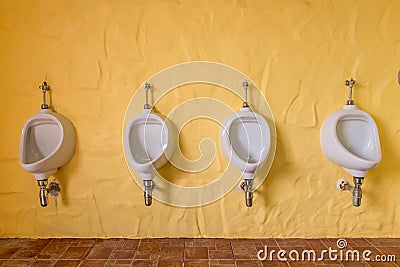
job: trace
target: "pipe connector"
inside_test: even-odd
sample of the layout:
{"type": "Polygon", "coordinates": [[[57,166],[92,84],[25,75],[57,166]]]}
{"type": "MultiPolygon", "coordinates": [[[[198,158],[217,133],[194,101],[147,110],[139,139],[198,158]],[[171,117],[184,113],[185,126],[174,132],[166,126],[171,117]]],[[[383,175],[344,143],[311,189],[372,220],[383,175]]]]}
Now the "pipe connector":
{"type": "Polygon", "coordinates": [[[153,180],[145,180],[143,181],[144,187],[144,201],[146,206],[150,206],[152,203],[152,192],[155,186],[153,180]]]}
{"type": "Polygon", "coordinates": [[[55,181],[49,183],[49,186],[48,184],[48,180],[47,179],[43,180],[38,180],[38,185],[40,188],[39,197],[41,206],[45,208],[48,204],[48,196],[49,194],[54,197],[58,197],[60,190],[61,190],[59,184],[55,181]]]}
{"type": "Polygon", "coordinates": [[[241,184],[240,186],[243,191],[244,191],[245,195],[246,206],[248,207],[252,207],[253,199],[253,179],[245,179],[241,184]]]}
{"type": "Polygon", "coordinates": [[[352,194],[352,202],[353,206],[358,207],[361,205],[362,193],[362,188],[361,188],[364,178],[365,177],[353,177],[354,182],[354,186],[350,185],[350,182],[344,179],[339,179],[337,182],[337,186],[336,186],[339,191],[344,191],[346,190],[351,192],[352,194]]]}
{"type": "Polygon", "coordinates": [[[59,183],[58,183],[55,181],[51,182],[50,181],[48,188],[48,192],[51,196],[56,197],[58,197],[60,191],[61,191],[59,183]]]}

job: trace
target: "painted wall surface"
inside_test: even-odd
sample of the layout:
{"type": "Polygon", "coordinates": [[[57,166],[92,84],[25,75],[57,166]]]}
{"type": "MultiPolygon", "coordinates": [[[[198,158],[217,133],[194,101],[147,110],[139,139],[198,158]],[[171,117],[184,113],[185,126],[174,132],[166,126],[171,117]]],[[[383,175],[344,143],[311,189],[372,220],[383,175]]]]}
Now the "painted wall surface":
{"type": "MultiPolygon", "coordinates": [[[[0,85],[1,89],[0,112],[0,237],[301,237],[349,236],[360,237],[400,237],[400,168],[400,87],[396,80],[400,66],[400,1],[377,0],[359,1],[340,0],[212,1],[63,1],[37,0],[13,1],[1,0],[0,5],[0,85]],[[233,190],[220,200],[200,208],[177,208],[155,201],[151,207],[144,207],[142,191],[132,179],[125,162],[122,146],[122,124],[127,105],[139,86],[151,76],[167,67],[190,61],[213,61],[232,66],[249,76],[258,86],[267,100],[274,115],[277,131],[277,148],[274,162],[266,180],[255,194],[254,207],[246,208],[243,195],[233,190]],[[334,185],[340,177],[352,178],[322,155],[319,143],[319,134],[322,123],[329,114],[343,106],[348,95],[344,80],[351,77],[358,80],[353,92],[356,104],[373,116],[379,129],[383,159],[376,169],[369,171],[365,180],[362,207],[353,208],[349,192],[338,193],[334,185]],[[52,200],[47,208],[40,208],[36,182],[31,174],[25,172],[17,163],[20,132],[25,121],[39,110],[42,95],[37,87],[45,80],[52,86],[52,107],[71,120],[76,130],[77,148],[73,159],[54,176],[63,188],[57,204],[52,200]]],[[[219,126],[209,121],[195,120],[181,131],[180,144],[184,154],[191,159],[199,157],[198,145],[201,139],[207,137],[215,141],[219,153],[206,174],[189,175],[183,172],[161,170],[167,177],[170,172],[177,184],[189,186],[212,182],[227,163],[218,147],[219,126]]],[[[197,97],[213,97],[238,110],[243,100],[215,86],[194,84],[184,90],[177,89],[163,97],[155,107],[162,115],[182,101],[197,97]]]]}

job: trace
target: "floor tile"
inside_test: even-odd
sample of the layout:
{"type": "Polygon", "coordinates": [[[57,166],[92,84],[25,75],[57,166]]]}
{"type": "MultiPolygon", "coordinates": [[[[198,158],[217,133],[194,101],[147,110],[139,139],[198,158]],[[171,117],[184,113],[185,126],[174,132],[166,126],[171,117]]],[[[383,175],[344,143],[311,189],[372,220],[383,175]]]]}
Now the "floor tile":
{"type": "Polygon", "coordinates": [[[215,241],[214,239],[210,239],[196,238],[197,239],[193,239],[193,246],[204,247],[214,247],[215,245],[215,241]]]}
{"type": "Polygon", "coordinates": [[[161,243],[153,242],[140,242],[139,247],[136,249],[139,251],[146,251],[159,252],[162,246],[162,244],[161,243]]]}
{"type": "Polygon", "coordinates": [[[51,240],[49,239],[38,239],[34,240],[34,241],[29,248],[29,249],[36,250],[41,250],[45,248],[51,240]]]}
{"type": "Polygon", "coordinates": [[[148,260],[133,260],[131,266],[132,267],[157,267],[157,262],[152,261],[148,260]]]}
{"type": "Polygon", "coordinates": [[[373,245],[376,246],[396,247],[400,247],[400,238],[394,238],[396,239],[390,238],[373,238],[369,239],[368,237],[367,241],[373,245]]]}
{"type": "MultiPolygon", "coordinates": [[[[314,267],[315,265],[315,263],[313,262],[295,262],[292,261],[288,262],[288,264],[290,267],[314,267]]],[[[325,264],[322,266],[328,266],[332,264],[327,265],[325,264]]],[[[343,266],[341,265],[339,264],[339,266],[343,266]]]]}
{"type": "Polygon", "coordinates": [[[159,259],[160,255],[159,252],[151,252],[147,251],[143,252],[139,251],[136,251],[134,258],[134,259],[149,260],[155,261],[159,259]]]}
{"type": "Polygon", "coordinates": [[[184,254],[185,259],[208,259],[208,248],[206,247],[189,247],[185,248],[185,256],[184,254]]]}
{"type": "Polygon", "coordinates": [[[343,267],[343,265],[341,264],[315,264],[315,266],[322,267],[343,267]]]}
{"type": "Polygon", "coordinates": [[[236,266],[235,264],[235,260],[233,259],[210,259],[210,267],[211,265],[216,266],[227,266],[231,265],[236,266]]]}
{"type": "Polygon", "coordinates": [[[123,260],[111,260],[107,261],[107,262],[106,266],[109,267],[130,267],[132,263],[132,260],[128,260],[127,259],[123,260]]]}
{"type": "Polygon", "coordinates": [[[278,247],[278,245],[274,238],[267,238],[263,239],[259,239],[259,240],[261,244],[261,246],[267,245],[269,247],[278,247]]]}
{"type": "Polygon", "coordinates": [[[184,267],[209,267],[209,261],[207,260],[185,260],[184,263],[184,267]]]}
{"type": "Polygon", "coordinates": [[[111,253],[110,258],[111,259],[133,259],[135,255],[136,250],[115,250],[111,253]]]}
{"type": "Polygon", "coordinates": [[[55,259],[53,258],[58,258],[67,250],[70,245],[70,243],[59,242],[55,242],[51,241],[45,248],[40,251],[39,255],[48,255],[50,258],[55,259]]]}
{"type": "Polygon", "coordinates": [[[216,239],[214,243],[216,251],[217,250],[230,250],[232,249],[230,240],[228,239],[216,239]]]}
{"type": "Polygon", "coordinates": [[[81,239],[81,240],[78,244],[77,246],[80,247],[93,247],[95,245],[96,241],[96,239],[81,239]]]}
{"type": "Polygon", "coordinates": [[[10,246],[11,247],[6,247],[1,249],[0,252],[0,259],[8,259],[12,257],[19,249],[18,247],[10,246]]]}
{"type": "Polygon", "coordinates": [[[3,262],[2,267],[17,267],[15,266],[22,267],[29,267],[33,265],[34,261],[30,260],[7,260],[3,262]]]}
{"type": "Polygon", "coordinates": [[[233,252],[230,250],[212,250],[210,251],[209,252],[209,258],[212,259],[233,259],[233,252]]]}
{"type": "Polygon", "coordinates": [[[264,261],[263,263],[262,261],[263,267],[289,267],[289,264],[285,262],[279,261],[264,261]]]}
{"type": "Polygon", "coordinates": [[[399,266],[395,264],[396,263],[388,262],[368,262],[368,264],[372,267],[392,267],[397,266],[395,267],[399,266]]]}
{"type": "MultiPolygon", "coordinates": [[[[321,251],[331,247],[337,249],[337,238],[307,239],[276,239],[272,238],[258,239],[213,239],[189,238],[125,239],[85,239],[73,238],[51,239],[9,239],[0,239],[0,263],[1,267],[31,266],[36,267],[71,267],[75,266],[84,267],[126,267],[130,266],[155,267],[159,266],[178,267],[201,267],[206,266],[215,267],[268,266],[289,267],[302,266],[335,267],[339,266],[360,267],[385,267],[389,266],[400,267],[393,262],[357,261],[330,261],[326,253],[324,261],[296,261],[282,262],[277,259],[277,254],[280,249],[287,251],[286,257],[289,258],[289,251],[296,250],[300,256],[303,250],[315,250],[317,259],[321,255],[321,251]],[[271,251],[275,250],[274,261],[267,260],[262,262],[257,259],[257,251],[268,248],[268,258],[271,251]]],[[[367,238],[346,238],[347,244],[346,250],[358,250],[361,258],[363,250],[371,250],[370,257],[372,261],[375,256],[392,255],[400,260],[400,239],[377,238],[373,239],[367,238]]]]}
{"type": "Polygon", "coordinates": [[[11,256],[11,258],[20,259],[29,259],[36,258],[40,251],[33,250],[27,249],[21,249],[19,250],[11,256]]]}
{"type": "Polygon", "coordinates": [[[138,239],[127,239],[129,240],[125,240],[122,246],[122,250],[136,250],[138,248],[140,240],[138,239]]]}
{"type": "Polygon", "coordinates": [[[35,240],[33,239],[14,239],[14,245],[19,247],[21,249],[29,249],[35,242],[35,240]]]}
{"type": "Polygon", "coordinates": [[[263,267],[263,265],[261,261],[257,260],[236,260],[235,262],[237,267],[263,267]]]}
{"type": "Polygon", "coordinates": [[[232,247],[233,254],[236,259],[251,259],[252,256],[256,257],[258,251],[254,243],[243,243],[233,242],[231,243],[232,247]]]}
{"type": "MultiPolygon", "coordinates": [[[[174,247],[184,247],[185,245],[185,243],[186,239],[184,238],[171,238],[167,246],[166,244],[165,246],[174,247]]],[[[164,247],[164,244],[163,245],[164,247]]]]}
{"type": "Polygon", "coordinates": [[[371,246],[371,243],[366,240],[368,239],[362,238],[347,238],[346,240],[350,246],[358,246],[360,247],[371,246]]]}
{"type": "Polygon", "coordinates": [[[69,247],[64,253],[61,258],[64,259],[80,259],[84,258],[87,254],[90,248],[84,247],[69,247]]]}
{"type": "Polygon", "coordinates": [[[85,258],[90,259],[108,259],[113,249],[112,247],[92,247],[87,257],[85,258]]]}
{"type": "Polygon", "coordinates": [[[56,262],[56,260],[37,260],[33,263],[32,267],[50,267],[54,266],[54,265],[56,262]]]}
{"type": "MultiPolygon", "coordinates": [[[[364,262],[344,262],[341,264],[345,267],[370,267],[370,265],[368,263],[364,262]]],[[[324,265],[317,265],[320,266],[326,266],[324,265]]]]}
{"type": "Polygon", "coordinates": [[[379,247],[379,246],[375,248],[380,251],[378,252],[381,252],[381,254],[389,255],[393,255],[397,258],[396,259],[400,260],[400,247],[379,247]]]}
{"type": "Polygon", "coordinates": [[[77,260],[59,260],[55,263],[54,267],[78,267],[80,265],[81,261],[77,260]]]}
{"type": "Polygon", "coordinates": [[[324,242],[319,239],[306,239],[307,244],[308,244],[307,248],[312,249],[319,249],[324,250],[322,249],[327,249],[327,247],[324,242]]]}
{"type": "Polygon", "coordinates": [[[140,241],[139,246],[136,251],[135,254],[134,258],[137,259],[145,259],[155,261],[160,257],[160,253],[162,245],[161,243],[157,243],[154,241],[148,241],[144,242],[140,241]]]}
{"type": "Polygon", "coordinates": [[[80,266],[78,267],[104,267],[106,265],[107,261],[108,260],[83,260],[80,266]]]}
{"type": "Polygon", "coordinates": [[[184,251],[183,248],[179,247],[164,247],[161,249],[160,256],[160,260],[174,260],[183,259],[184,255],[184,251]]]}
{"type": "Polygon", "coordinates": [[[116,248],[118,249],[123,246],[124,240],[122,239],[116,239],[112,238],[114,239],[97,239],[94,245],[96,247],[101,247],[116,248]]]}
{"type": "Polygon", "coordinates": [[[291,238],[287,238],[289,239],[276,239],[276,241],[279,247],[306,247],[309,245],[305,239],[291,238]]]}
{"type": "Polygon", "coordinates": [[[158,267],[182,267],[183,265],[183,261],[181,260],[159,260],[157,266],[158,267]]]}

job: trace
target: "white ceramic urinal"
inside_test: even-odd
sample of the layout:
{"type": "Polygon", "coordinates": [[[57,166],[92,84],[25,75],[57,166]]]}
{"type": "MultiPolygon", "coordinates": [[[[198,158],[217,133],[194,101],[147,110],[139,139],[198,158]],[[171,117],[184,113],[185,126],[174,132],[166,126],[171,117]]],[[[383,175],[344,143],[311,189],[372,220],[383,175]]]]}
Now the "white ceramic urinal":
{"type": "Polygon", "coordinates": [[[142,112],[130,120],[126,128],[125,136],[125,140],[127,140],[125,147],[127,153],[127,157],[130,163],[139,174],[143,180],[153,180],[155,169],[161,168],[167,161],[165,153],[167,150],[169,137],[168,134],[169,131],[168,126],[164,120],[156,114],[152,113],[150,109],[144,109],[142,112]]]}
{"type": "MultiPolygon", "coordinates": [[[[256,171],[265,161],[269,153],[271,142],[271,133],[267,121],[259,114],[251,110],[248,106],[246,96],[243,107],[240,111],[234,114],[223,123],[220,134],[220,140],[221,148],[225,157],[236,167],[241,170],[243,179],[246,180],[241,184],[243,189],[246,193],[246,204],[248,207],[252,206],[252,186],[256,171]]],[[[243,83],[246,92],[248,86],[247,82],[243,83]]]]}
{"type": "Polygon", "coordinates": [[[377,127],[372,117],[367,113],[359,109],[354,105],[346,105],[341,109],[331,114],[325,121],[321,130],[321,143],[322,151],[329,160],[343,167],[346,172],[355,177],[365,177],[366,171],[375,167],[381,160],[381,155],[380,142],[377,127]]]}
{"type": "Polygon", "coordinates": [[[75,150],[75,135],[73,127],[70,121],[60,114],[54,112],[49,109],[41,109],[38,114],[34,115],[28,119],[23,127],[20,140],[19,159],[19,163],[25,171],[33,173],[36,180],[45,180],[52,175],[57,172],[58,169],[69,161],[73,155],[75,150]]]}
{"type": "MultiPolygon", "coordinates": [[[[71,122],[66,118],[60,114],[54,112],[44,103],[38,114],[34,115],[27,120],[23,127],[20,139],[19,152],[19,163],[24,170],[33,174],[39,185],[41,190],[40,197],[42,206],[47,206],[46,198],[47,194],[46,187],[48,178],[71,159],[75,150],[75,132],[71,122]]],[[[48,85],[44,83],[45,87],[48,85]]]]}
{"type": "MultiPolygon", "coordinates": [[[[126,126],[124,141],[124,149],[128,163],[131,164],[134,169],[139,172],[144,184],[144,191],[145,205],[150,206],[152,202],[152,190],[154,187],[153,179],[155,174],[156,169],[161,168],[171,156],[173,151],[173,139],[171,135],[171,128],[166,121],[159,116],[151,112],[151,109],[147,102],[147,96],[145,107],[142,112],[131,119],[126,126]]],[[[146,94],[150,87],[150,85],[146,83],[146,94]]]]}
{"type": "MultiPolygon", "coordinates": [[[[338,110],[330,115],[324,122],[321,130],[320,139],[321,147],[323,152],[328,159],[334,163],[343,167],[346,172],[353,176],[356,186],[355,188],[349,188],[353,193],[353,202],[354,206],[359,206],[361,199],[361,185],[366,174],[367,170],[374,168],[382,159],[379,136],[376,124],[372,117],[366,112],[359,109],[355,106],[350,93],[350,98],[342,109],[338,110]],[[359,195],[354,197],[354,192],[359,195]]],[[[351,79],[350,81],[346,81],[346,85],[349,85],[352,93],[352,87],[355,81],[351,79]]],[[[344,190],[346,186],[342,182],[339,190],[344,190]]]]}
{"type": "Polygon", "coordinates": [[[258,168],[265,160],[267,158],[270,146],[270,131],[266,120],[260,115],[254,112],[248,107],[240,108],[240,111],[229,118],[223,123],[223,128],[221,129],[220,140],[222,150],[226,158],[236,167],[242,171],[242,177],[245,179],[254,179],[255,173],[258,168]]]}

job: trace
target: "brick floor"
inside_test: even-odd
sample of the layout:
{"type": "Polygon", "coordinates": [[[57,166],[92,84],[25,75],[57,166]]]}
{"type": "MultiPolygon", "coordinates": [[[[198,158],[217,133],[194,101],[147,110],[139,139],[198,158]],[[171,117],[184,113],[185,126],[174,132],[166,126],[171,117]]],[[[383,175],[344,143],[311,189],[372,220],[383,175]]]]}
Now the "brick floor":
{"type": "Polygon", "coordinates": [[[287,267],[303,266],[307,267],[362,266],[373,267],[400,266],[400,238],[346,238],[339,248],[337,239],[333,238],[311,239],[276,239],[272,238],[260,239],[196,239],[192,238],[118,239],[89,239],[63,238],[61,239],[0,239],[0,267],[34,266],[41,267],[96,267],[100,266],[161,267],[248,267],[282,266],[287,267]],[[257,255],[261,249],[263,257],[267,247],[267,259],[263,261],[258,259],[257,255]],[[331,260],[329,250],[332,257],[336,256],[337,260],[331,260]],[[315,259],[313,259],[311,250],[315,252],[315,259]],[[389,261],[376,261],[379,259],[389,259],[389,261]],[[281,261],[282,256],[288,261],[281,261]],[[362,258],[364,252],[367,258],[362,258]],[[349,257],[346,261],[346,252],[349,257]],[[360,258],[357,261],[357,252],[360,258]]]}

